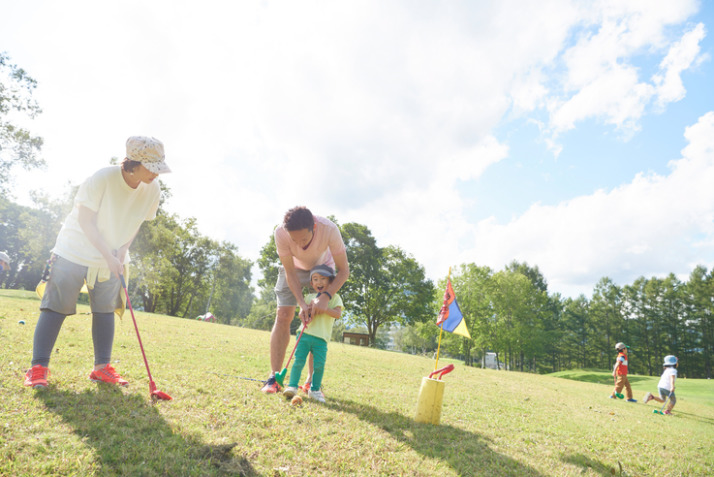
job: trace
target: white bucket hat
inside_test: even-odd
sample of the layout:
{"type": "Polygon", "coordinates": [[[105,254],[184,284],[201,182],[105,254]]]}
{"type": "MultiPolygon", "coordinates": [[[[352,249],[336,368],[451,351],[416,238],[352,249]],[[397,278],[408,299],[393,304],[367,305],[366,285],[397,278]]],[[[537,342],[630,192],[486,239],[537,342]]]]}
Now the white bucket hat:
{"type": "Polygon", "coordinates": [[[156,174],[172,172],[165,161],[164,147],[162,142],[157,139],[152,137],[136,136],[132,136],[127,139],[126,146],[126,157],[130,160],[139,162],[147,169],[156,174]]]}

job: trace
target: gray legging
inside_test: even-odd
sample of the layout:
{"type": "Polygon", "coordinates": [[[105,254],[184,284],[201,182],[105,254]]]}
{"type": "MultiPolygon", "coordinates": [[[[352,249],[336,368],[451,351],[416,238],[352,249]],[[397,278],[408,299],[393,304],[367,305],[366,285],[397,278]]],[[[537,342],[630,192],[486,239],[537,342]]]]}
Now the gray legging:
{"type": "MultiPolygon", "coordinates": [[[[32,366],[41,365],[45,367],[49,367],[50,356],[66,316],[48,309],[43,309],[40,314],[35,331],[34,337],[32,366]]],[[[95,365],[110,363],[114,336],[115,321],[113,312],[105,313],[96,313],[92,313],[92,336],[94,347],[95,365]]]]}

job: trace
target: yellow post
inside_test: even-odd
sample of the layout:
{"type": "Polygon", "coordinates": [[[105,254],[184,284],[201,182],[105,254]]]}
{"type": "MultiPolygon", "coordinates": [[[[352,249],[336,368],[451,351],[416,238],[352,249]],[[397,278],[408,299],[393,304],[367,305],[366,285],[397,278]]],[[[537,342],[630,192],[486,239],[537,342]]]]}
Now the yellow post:
{"type": "Polygon", "coordinates": [[[442,412],[443,396],[445,383],[441,380],[424,377],[422,381],[417,403],[415,421],[421,423],[428,423],[436,425],[440,425],[441,410],[442,412]]]}

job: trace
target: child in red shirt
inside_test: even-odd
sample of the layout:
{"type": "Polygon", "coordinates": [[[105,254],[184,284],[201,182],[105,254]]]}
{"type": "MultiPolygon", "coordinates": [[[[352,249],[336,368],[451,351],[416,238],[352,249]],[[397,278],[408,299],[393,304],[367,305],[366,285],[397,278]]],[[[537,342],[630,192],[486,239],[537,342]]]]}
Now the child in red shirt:
{"type": "Polygon", "coordinates": [[[628,346],[621,342],[615,344],[615,348],[618,352],[615,365],[613,369],[613,375],[615,378],[615,386],[610,397],[613,400],[619,393],[621,398],[622,397],[620,393],[624,387],[626,391],[627,402],[637,402],[633,397],[633,393],[627,376],[628,372],[628,346]]]}

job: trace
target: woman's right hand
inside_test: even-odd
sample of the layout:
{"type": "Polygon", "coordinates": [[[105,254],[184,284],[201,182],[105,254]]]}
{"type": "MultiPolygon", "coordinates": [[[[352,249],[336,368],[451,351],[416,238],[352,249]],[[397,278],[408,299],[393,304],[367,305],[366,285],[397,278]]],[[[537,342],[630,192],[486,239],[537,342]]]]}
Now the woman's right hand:
{"type": "Polygon", "coordinates": [[[111,273],[113,275],[117,278],[121,275],[123,275],[124,269],[123,265],[119,259],[114,255],[112,255],[108,257],[107,256],[106,260],[111,273]]]}

